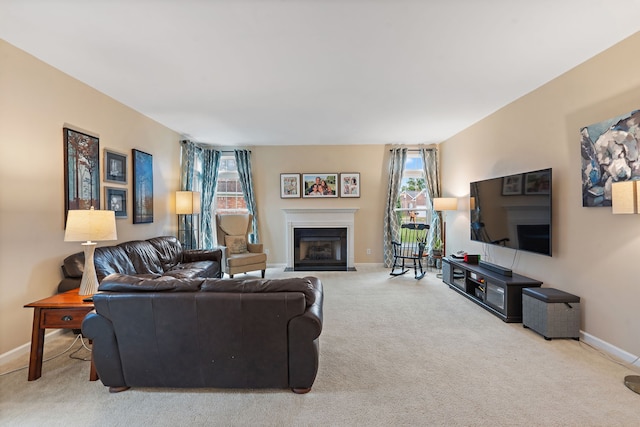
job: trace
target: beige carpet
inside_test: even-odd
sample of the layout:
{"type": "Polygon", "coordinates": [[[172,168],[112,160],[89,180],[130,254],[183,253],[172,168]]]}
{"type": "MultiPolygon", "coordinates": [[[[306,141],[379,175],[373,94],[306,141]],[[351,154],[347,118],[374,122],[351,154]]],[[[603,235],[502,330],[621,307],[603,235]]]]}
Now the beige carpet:
{"type": "MultiPolygon", "coordinates": [[[[146,425],[369,426],[411,425],[416,426],[640,426],[640,396],[627,389],[623,383],[624,375],[636,373],[579,341],[559,339],[548,341],[519,324],[507,324],[448,288],[432,272],[419,282],[410,274],[392,279],[384,268],[361,266],[358,272],[318,272],[325,289],[324,328],[321,338],[320,370],[312,392],[298,396],[287,390],[161,389],[135,389],[111,395],[100,382],[88,382],[89,363],[69,358],[67,354],[45,363],[42,378],[28,383],[26,369],[0,377],[0,426],[137,426],[146,425]]],[[[74,337],[67,334],[48,343],[45,356],[55,354],[70,344],[74,337]]],[[[269,268],[267,277],[285,277],[302,275],[269,268]]],[[[82,348],[78,354],[88,358],[88,352],[82,348]]]]}

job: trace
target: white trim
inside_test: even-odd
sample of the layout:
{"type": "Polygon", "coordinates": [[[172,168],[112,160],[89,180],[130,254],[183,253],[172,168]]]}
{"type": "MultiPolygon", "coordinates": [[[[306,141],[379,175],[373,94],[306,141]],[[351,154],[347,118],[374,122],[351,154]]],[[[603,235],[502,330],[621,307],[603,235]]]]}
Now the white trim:
{"type": "Polygon", "coordinates": [[[614,357],[628,364],[633,364],[633,366],[640,367],[640,360],[638,360],[638,357],[619,348],[594,336],[590,334],[580,331],[581,335],[581,340],[597,349],[601,350],[614,357]]]}
{"type": "MultiPolygon", "coordinates": [[[[29,356],[30,351],[31,341],[22,345],[0,355],[0,365],[14,361],[16,359],[25,355],[29,356]]],[[[50,340],[55,339],[55,335],[60,335],[65,329],[57,329],[45,334],[45,343],[49,345],[48,339],[50,340]]],[[[28,364],[28,357],[27,362],[28,364]]]]}

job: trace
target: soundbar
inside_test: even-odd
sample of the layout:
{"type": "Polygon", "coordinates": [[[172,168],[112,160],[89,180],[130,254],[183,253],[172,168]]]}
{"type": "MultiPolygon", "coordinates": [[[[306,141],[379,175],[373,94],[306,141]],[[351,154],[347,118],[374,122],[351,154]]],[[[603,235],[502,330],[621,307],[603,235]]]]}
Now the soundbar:
{"type": "Polygon", "coordinates": [[[512,276],[512,270],[495,264],[490,263],[480,260],[478,264],[481,267],[506,276],[512,276]]]}

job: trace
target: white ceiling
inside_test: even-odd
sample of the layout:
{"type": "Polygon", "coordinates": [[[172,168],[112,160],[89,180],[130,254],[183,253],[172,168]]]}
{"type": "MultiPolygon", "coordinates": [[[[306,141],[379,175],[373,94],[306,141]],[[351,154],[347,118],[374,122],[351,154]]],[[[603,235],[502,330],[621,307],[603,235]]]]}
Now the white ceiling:
{"type": "Polygon", "coordinates": [[[640,0],[252,0],[0,0],[0,37],[57,68],[193,140],[224,145],[438,143],[634,33],[640,30],[640,0]]]}

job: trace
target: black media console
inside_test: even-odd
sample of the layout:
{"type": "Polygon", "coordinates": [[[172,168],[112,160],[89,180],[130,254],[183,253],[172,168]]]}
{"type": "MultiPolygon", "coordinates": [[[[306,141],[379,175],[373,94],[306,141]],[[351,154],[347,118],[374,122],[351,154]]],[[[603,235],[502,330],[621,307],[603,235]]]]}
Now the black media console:
{"type": "Polygon", "coordinates": [[[455,260],[451,258],[443,258],[442,263],[442,275],[444,283],[448,284],[450,288],[465,296],[476,303],[497,316],[506,322],[522,322],[522,289],[528,287],[540,287],[542,282],[513,273],[509,275],[502,274],[494,269],[490,269],[478,264],[468,264],[460,260],[455,260]]]}

